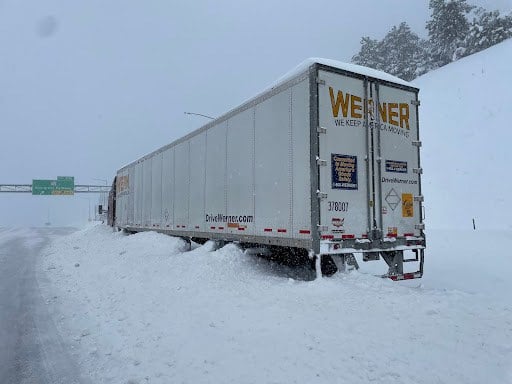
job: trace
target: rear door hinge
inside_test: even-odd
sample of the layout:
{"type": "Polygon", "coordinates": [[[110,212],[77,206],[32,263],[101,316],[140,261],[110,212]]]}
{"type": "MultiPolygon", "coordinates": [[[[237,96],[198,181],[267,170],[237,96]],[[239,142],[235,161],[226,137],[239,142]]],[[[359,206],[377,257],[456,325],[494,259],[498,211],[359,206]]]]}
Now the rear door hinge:
{"type": "Polygon", "coordinates": [[[418,147],[422,147],[422,142],[418,140],[414,141],[413,139],[412,144],[412,145],[418,147]]]}
{"type": "Polygon", "coordinates": [[[411,100],[411,104],[415,106],[420,106],[421,103],[420,100],[411,100]]]}
{"type": "Polygon", "coordinates": [[[420,166],[420,168],[413,168],[413,173],[418,174],[423,174],[423,170],[420,166]]]}
{"type": "Polygon", "coordinates": [[[419,202],[424,202],[424,199],[423,195],[417,195],[419,196],[414,196],[414,201],[419,202]]]}
{"type": "Polygon", "coordinates": [[[317,132],[320,133],[325,134],[327,133],[327,129],[323,127],[317,127],[317,132]]]}
{"type": "Polygon", "coordinates": [[[316,83],[320,85],[324,85],[326,84],[325,80],[321,79],[317,77],[316,79],[316,83]]]}
{"type": "Polygon", "coordinates": [[[425,228],[425,224],[423,223],[419,223],[421,224],[417,224],[415,225],[415,229],[422,230],[426,229],[425,228]]]}
{"type": "Polygon", "coordinates": [[[317,155],[316,159],[317,165],[320,166],[325,166],[327,165],[327,161],[322,159],[320,159],[317,155]]]}
{"type": "Polygon", "coordinates": [[[317,197],[320,199],[326,199],[328,197],[327,193],[322,192],[318,190],[317,193],[317,197]]]}
{"type": "Polygon", "coordinates": [[[327,232],[329,230],[328,226],[318,224],[317,226],[319,231],[322,232],[327,232]]]}

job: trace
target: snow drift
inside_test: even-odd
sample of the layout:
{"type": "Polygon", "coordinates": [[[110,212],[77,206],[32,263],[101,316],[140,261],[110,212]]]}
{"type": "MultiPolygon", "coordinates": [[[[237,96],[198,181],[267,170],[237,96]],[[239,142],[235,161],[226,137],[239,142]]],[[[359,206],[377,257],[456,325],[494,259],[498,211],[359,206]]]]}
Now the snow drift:
{"type": "Polygon", "coordinates": [[[413,81],[420,87],[420,134],[423,140],[422,157],[424,171],[423,182],[427,218],[426,223],[429,228],[472,228],[472,218],[476,220],[477,228],[496,229],[512,229],[510,217],[511,196],[510,191],[512,184],[509,169],[512,159],[512,152],[508,146],[512,140],[512,109],[509,104],[512,73],[510,62],[512,55],[512,39],[431,72],[413,81]]]}
{"type": "MultiPolygon", "coordinates": [[[[329,383],[340,382],[369,383],[504,383],[512,381],[512,309],[506,299],[489,295],[442,287],[422,287],[420,281],[409,287],[363,273],[340,274],[332,278],[317,280],[304,279],[301,273],[245,254],[232,243],[215,252],[208,243],[189,252],[182,252],[185,246],[182,240],[154,233],[142,233],[130,236],[114,233],[108,227],[96,226],[55,240],[45,253],[41,268],[52,281],[52,286],[43,286],[49,303],[61,313],[57,327],[79,352],[81,369],[96,383],[329,383]]],[[[429,264],[449,264],[450,249],[429,264]]],[[[484,275],[478,285],[491,285],[484,275]]],[[[465,275],[459,274],[456,279],[463,280],[465,275]]],[[[511,266],[503,263],[502,271],[511,266]]],[[[510,292],[510,282],[504,287],[510,292]]]]}

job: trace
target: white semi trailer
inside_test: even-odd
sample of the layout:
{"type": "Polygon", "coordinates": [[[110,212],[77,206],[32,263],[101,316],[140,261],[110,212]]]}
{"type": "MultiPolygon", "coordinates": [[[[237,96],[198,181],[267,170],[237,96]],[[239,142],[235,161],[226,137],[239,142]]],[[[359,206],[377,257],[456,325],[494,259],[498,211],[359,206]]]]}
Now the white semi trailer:
{"type": "Polygon", "coordinates": [[[271,88],[184,137],[161,148],[118,170],[111,195],[111,225],[130,232],[155,231],[187,239],[227,241],[274,250],[279,249],[320,259],[323,273],[330,274],[347,262],[355,262],[354,253],[362,253],[365,261],[383,259],[390,268],[384,276],[397,280],[422,277],[425,246],[421,186],[420,146],[418,116],[418,87],[385,73],[358,66],[322,59],[308,59],[271,88]]]}

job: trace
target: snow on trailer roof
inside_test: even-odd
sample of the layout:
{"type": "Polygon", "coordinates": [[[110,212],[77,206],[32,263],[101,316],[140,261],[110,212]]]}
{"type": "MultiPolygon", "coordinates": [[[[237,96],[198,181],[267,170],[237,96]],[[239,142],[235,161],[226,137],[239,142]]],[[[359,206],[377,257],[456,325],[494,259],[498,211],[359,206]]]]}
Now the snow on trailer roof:
{"type": "Polygon", "coordinates": [[[381,71],[366,67],[350,63],[347,63],[335,60],[322,58],[308,58],[281,77],[273,84],[268,89],[272,89],[298,75],[308,69],[312,65],[317,63],[323,65],[350,72],[398,84],[414,88],[418,88],[415,84],[406,81],[397,77],[381,71]]]}
{"type": "Polygon", "coordinates": [[[282,76],[269,86],[262,91],[246,100],[236,107],[219,116],[206,124],[186,135],[145,155],[140,158],[121,167],[117,172],[119,172],[132,165],[156,154],[209,127],[213,126],[226,119],[237,111],[271,91],[283,85],[289,81],[306,73],[309,68],[315,64],[319,64],[341,70],[400,85],[417,89],[419,88],[414,84],[384,72],[370,68],[358,65],[325,58],[308,58],[282,76]]]}

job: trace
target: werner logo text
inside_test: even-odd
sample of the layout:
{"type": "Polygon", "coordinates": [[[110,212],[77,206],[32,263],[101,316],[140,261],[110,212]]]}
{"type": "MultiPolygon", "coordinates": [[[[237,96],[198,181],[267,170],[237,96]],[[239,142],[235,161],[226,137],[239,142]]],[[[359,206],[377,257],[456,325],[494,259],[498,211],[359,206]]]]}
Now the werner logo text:
{"type": "MultiPolygon", "coordinates": [[[[334,118],[339,118],[340,112],[343,118],[361,119],[368,110],[370,120],[374,121],[374,102],[371,98],[367,100],[355,95],[338,90],[336,95],[333,88],[329,87],[330,96],[332,111],[334,118]]],[[[381,123],[393,125],[402,128],[409,129],[409,120],[410,112],[408,103],[379,103],[378,109],[381,123]]]]}

